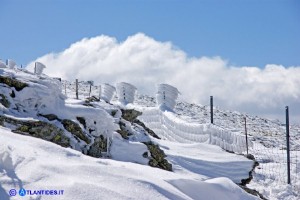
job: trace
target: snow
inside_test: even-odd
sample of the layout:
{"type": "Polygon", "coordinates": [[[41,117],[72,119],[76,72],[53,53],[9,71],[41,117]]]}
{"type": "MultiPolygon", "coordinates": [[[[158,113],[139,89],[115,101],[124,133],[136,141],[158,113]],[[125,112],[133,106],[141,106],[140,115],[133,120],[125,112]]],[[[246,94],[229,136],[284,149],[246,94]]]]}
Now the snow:
{"type": "Polygon", "coordinates": [[[8,61],[8,66],[7,67],[11,69],[14,69],[16,65],[16,62],[11,59],[8,59],[7,63],[8,61]]]}
{"type": "MultiPolygon", "coordinates": [[[[239,154],[246,154],[243,121],[246,116],[248,127],[250,151],[260,163],[253,173],[253,179],[247,186],[260,192],[268,199],[285,199],[298,200],[300,195],[300,142],[300,126],[291,126],[292,148],[291,156],[292,160],[292,185],[287,185],[285,180],[277,180],[278,176],[286,177],[286,159],[284,129],[281,122],[235,112],[214,108],[214,125],[209,123],[209,107],[177,101],[174,109],[159,109],[154,97],[136,94],[136,87],[127,83],[117,84],[118,99],[127,102],[119,103],[117,97],[113,97],[113,86],[105,92],[104,87],[92,86],[91,95],[89,91],[90,84],[85,81],[79,81],[79,100],[75,100],[75,84],[67,81],[60,81],[42,74],[38,76],[23,69],[0,68],[0,74],[20,80],[30,85],[19,92],[2,84],[0,86],[0,93],[5,95],[12,104],[8,109],[0,104],[0,114],[20,120],[48,120],[36,114],[55,114],[61,119],[69,119],[76,122],[78,116],[86,118],[86,126],[94,131],[85,134],[91,138],[101,135],[108,137],[110,145],[109,150],[110,159],[98,159],[86,156],[79,152],[88,146],[78,142],[69,134],[74,149],[66,149],[45,141],[12,133],[9,128],[0,127],[0,199],[18,199],[8,197],[8,192],[10,188],[41,189],[62,189],[66,192],[61,198],[57,196],[43,196],[37,199],[179,199],[258,199],[246,193],[235,184],[248,177],[254,162],[239,154]],[[120,108],[134,108],[144,113],[138,118],[157,134],[162,140],[155,139],[145,134],[143,128],[122,120],[131,135],[128,140],[123,139],[116,131],[119,127],[121,113],[120,108]],[[166,159],[173,165],[173,173],[148,166],[148,159],[143,157],[143,153],[148,152],[147,147],[142,143],[150,140],[160,146],[167,156],[166,159]],[[100,95],[110,101],[91,102],[92,107],[84,106],[86,97],[100,95]],[[13,90],[16,95],[13,99],[10,95],[13,90]],[[116,112],[114,116],[110,116],[112,112],[116,112]],[[236,153],[229,153],[224,150],[230,151],[236,153]],[[121,95],[126,90],[126,95],[121,95]]],[[[170,91],[177,93],[167,100],[168,102],[177,98],[178,90],[171,87],[170,91]]],[[[52,124],[59,125],[55,119],[52,124]]]]}
{"type": "Polygon", "coordinates": [[[125,82],[121,82],[116,84],[116,90],[119,102],[125,105],[129,103],[133,103],[135,95],[137,88],[134,86],[130,84],[125,82]]]}
{"type": "Polygon", "coordinates": [[[112,99],[116,90],[117,89],[113,86],[109,84],[106,83],[101,85],[101,89],[100,98],[107,102],[110,102],[112,99]]]}
{"type": "Polygon", "coordinates": [[[157,106],[162,110],[173,110],[176,104],[176,100],[178,96],[179,92],[176,88],[170,85],[166,84],[159,84],[157,87],[158,91],[156,95],[157,102],[157,106]]]}
{"type": "Polygon", "coordinates": [[[39,62],[35,62],[35,64],[34,73],[38,75],[41,75],[44,69],[45,68],[47,67],[43,64],[39,62]]]}
{"type": "MultiPolygon", "coordinates": [[[[142,108],[143,115],[138,118],[145,123],[148,127],[152,129],[157,133],[159,137],[169,140],[174,141],[185,143],[198,142],[207,142],[211,144],[217,145],[228,151],[232,151],[237,153],[241,153],[246,151],[246,140],[244,135],[227,130],[221,128],[211,124],[204,124],[190,123],[183,120],[177,117],[173,112],[163,111],[159,109],[155,108],[142,108]]],[[[252,145],[251,141],[249,141],[250,148],[252,145]]]]}
{"type": "Polygon", "coordinates": [[[1,60],[0,61],[0,68],[6,68],[6,64],[1,60]]]}
{"type": "Polygon", "coordinates": [[[195,173],[193,178],[189,178],[185,175],[166,171],[144,165],[127,162],[116,161],[108,159],[98,159],[86,156],[78,152],[71,149],[67,149],[45,141],[12,133],[7,129],[0,127],[0,195],[2,200],[11,199],[18,199],[18,197],[9,197],[7,193],[12,188],[18,189],[23,188],[27,190],[48,190],[53,189],[60,190],[64,190],[63,196],[42,196],[38,199],[66,199],[79,200],[84,199],[88,200],[101,199],[193,199],[197,198],[204,199],[221,198],[225,200],[240,199],[258,199],[246,193],[231,181],[227,178],[210,179],[206,181],[202,181],[195,173]]]}

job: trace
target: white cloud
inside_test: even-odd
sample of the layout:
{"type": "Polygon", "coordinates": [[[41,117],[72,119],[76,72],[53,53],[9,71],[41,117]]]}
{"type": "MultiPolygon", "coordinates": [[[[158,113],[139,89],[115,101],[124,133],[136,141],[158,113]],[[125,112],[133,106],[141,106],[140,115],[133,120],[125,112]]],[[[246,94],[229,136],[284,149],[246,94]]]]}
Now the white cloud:
{"type": "MultiPolygon", "coordinates": [[[[80,41],[73,44],[64,51],[57,53],[51,53],[36,59],[46,65],[45,73],[51,76],[61,77],[70,80],[77,78],[85,80],[93,80],[97,83],[102,83],[106,82],[114,84],[123,81],[129,82],[136,86],[140,93],[145,93],[154,95],[156,90],[156,84],[161,83],[167,83],[173,85],[179,89],[182,94],[182,98],[188,101],[203,104],[208,104],[209,96],[213,95],[217,105],[224,108],[233,109],[254,114],[268,116],[276,116],[283,113],[285,105],[290,105],[295,117],[300,114],[300,66],[292,67],[286,67],[279,65],[268,64],[262,69],[255,67],[249,67],[245,66],[235,67],[228,65],[228,62],[219,57],[208,57],[192,58],[187,56],[184,51],[176,48],[169,42],[159,42],[139,32],[138,34],[128,37],[125,41],[119,42],[114,38],[102,35],[94,38],[85,38],[80,41]]],[[[30,67],[34,66],[31,62],[30,67]]]]}

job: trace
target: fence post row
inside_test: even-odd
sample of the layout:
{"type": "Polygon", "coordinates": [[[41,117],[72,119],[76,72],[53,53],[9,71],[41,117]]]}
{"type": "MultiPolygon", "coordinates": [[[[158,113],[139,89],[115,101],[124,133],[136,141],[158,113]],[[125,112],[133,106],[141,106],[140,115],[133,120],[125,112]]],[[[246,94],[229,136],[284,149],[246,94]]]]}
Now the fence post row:
{"type": "Polygon", "coordinates": [[[211,120],[211,124],[213,124],[213,96],[210,96],[210,112],[211,120]]]}
{"type": "Polygon", "coordinates": [[[286,134],[287,150],[287,180],[288,184],[291,184],[290,175],[290,143],[289,138],[290,140],[289,131],[289,108],[290,107],[286,106],[286,134]]]}

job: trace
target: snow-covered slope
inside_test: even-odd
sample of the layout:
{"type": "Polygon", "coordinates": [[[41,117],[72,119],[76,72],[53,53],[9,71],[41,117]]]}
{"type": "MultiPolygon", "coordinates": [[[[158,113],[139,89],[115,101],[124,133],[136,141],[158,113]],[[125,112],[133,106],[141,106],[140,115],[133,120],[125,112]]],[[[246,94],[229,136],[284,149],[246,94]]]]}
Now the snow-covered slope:
{"type": "MultiPolygon", "coordinates": [[[[178,173],[170,172],[147,166],[133,163],[116,161],[109,159],[100,159],[89,157],[71,149],[67,149],[45,141],[27,136],[17,135],[4,128],[0,128],[0,192],[1,200],[14,199],[20,199],[19,195],[10,198],[8,194],[8,190],[24,188],[33,194],[34,190],[63,190],[63,194],[55,196],[53,195],[45,195],[40,198],[36,195],[26,195],[24,199],[67,199],[73,200],[116,199],[221,199],[228,200],[249,199],[257,199],[249,195],[227,178],[213,178],[223,176],[215,173],[209,169],[214,161],[216,166],[220,165],[224,162],[229,164],[243,162],[236,156],[231,156],[217,148],[209,147],[209,152],[211,156],[211,161],[202,160],[202,168],[206,168],[205,175],[201,175],[201,170],[195,173],[185,172],[178,173]]],[[[188,162],[180,158],[180,152],[173,152],[174,159],[176,158],[178,162],[188,162]]],[[[206,151],[207,146],[197,145],[198,153],[206,151]]],[[[182,150],[191,149],[182,146],[182,150]]],[[[232,172],[231,176],[234,176],[236,172],[232,172]]],[[[229,170],[226,174],[230,174],[229,170]]]]}
{"type": "MultiPolygon", "coordinates": [[[[143,95],[137,95],[134,102],[125,106],[119,103],[116,97],[109,103],[97,99],[100,94],[100,86],[92,86],[90,91],[90,83],[79,80],[79,100],[75,99],[75,84],[68,81],[62,81],[42,75],[38,76],[25,70],[0,68],[0,72],[0,159],[0,199],[18,199],[18,197],[9,197],[9,190],[24,188],[28,190],[64,190],[64,194],[59,196],[44,195],[34,196],[27,195],[27,199],[85,199],[258,199],[246,193],[235,184],[247,181],[254,162],[239,154],[245,154],[245,140],[242,123],[243,115],[237,112],[223,111],[215,108],[215,125],[209,124],[208,110],[203,106],[181,102],[177,103],[173,112],[163,111],[157,108],[154,97],[143,95]],[[18,81],[26,85],[16,85],[12,80],[18,81]],[[8,82],[1,77],[9,77],[8,82]],[[46,129],[52,129],[51,134],[46,129]],[[43,140],[49,140],[55,145],[43,140]],[[33,138],[29,135],[43,139],[33,138]]],[[[266,178],[264,170],[258,169],[258,175],[253,171],[254,179],[250,184],[252,189],[258,190],[270,199],[298,199],[296,190],[299,185],[297,168],[294,168],[295,181],[293,187],[266,178]]],[[[283,144],[285,141],[265,139],[265,131],[270,130],[271,135],[283,135],[280,122],[267,120],[257,117],[247,116],[247,120],[256,125],[249,128],[250,138],[249,145],[255,147],[263,140],[263,148],[269,144],[283,144]]],[[[275,160],[269,159],[267,163],[260,163],[262,168],[268,165],[276,165],[275,160]]],[[[257,151],[261,156],[259,161],[265,161],[268,155],[257,151]]],[[[292,127],[292,134],[298,137],[299,129],[292,127]]],[[[297,141],[291,145],[295,150],[299,147],[297,141]]],[[[291,156],[297,158],[297,152],[291,156]]]]}

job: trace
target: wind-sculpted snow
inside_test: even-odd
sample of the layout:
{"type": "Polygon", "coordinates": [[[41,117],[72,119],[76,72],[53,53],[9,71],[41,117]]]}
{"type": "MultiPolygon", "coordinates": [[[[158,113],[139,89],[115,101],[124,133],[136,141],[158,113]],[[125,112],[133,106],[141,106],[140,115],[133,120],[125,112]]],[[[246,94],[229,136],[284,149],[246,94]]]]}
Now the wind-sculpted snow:
{"type": "Polygon", "coordinates": [[[116,89],[117,95],[119,102],[123,103],[125,105],[129,103],[133,103],[135,96],[135,95],[137,88],[129,83],[121,82],[116,84],[116,89]]]}
{"type": "Polygon", "coordinates": [[[170,85],[166,84],[159,84],[157,87],[158,91],[156,95],[157,102],[157,106],[162,110],[173,110],[176,104],[176,100],[178,96],[179,92],[176,88],[170,85]]]}
{"type": "MultiPolygon", "coordinates": [[[[244,135],[241,135],[237,132],[232,132],[221,128],[211,124],[203,124],[189,123],[183,120],[176,117],[174,113],[166,111],[162,111],[156,108],[146,108],[142,110],[143,114],[138,118],[142,121],[150,128],[160,137],[167,140],[180,142],[185,143],[192,143],[196,142],[201,143],[207,143],[217,145],[226,150],[234,152],[239,153],[246,151],[246,140],[244,135]]],[[[249,143],[250,147],[252,145],[251,140],[249,143]]]]}
{"type": "Polygon", "coordinates": [[[109,84],[105,83],[106,84],[102,84],[101,87],[101,91],[100,98],[107,102],[110,102],[112,99],[116,90],[117,89],[113,86],[109,84]]]}

